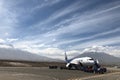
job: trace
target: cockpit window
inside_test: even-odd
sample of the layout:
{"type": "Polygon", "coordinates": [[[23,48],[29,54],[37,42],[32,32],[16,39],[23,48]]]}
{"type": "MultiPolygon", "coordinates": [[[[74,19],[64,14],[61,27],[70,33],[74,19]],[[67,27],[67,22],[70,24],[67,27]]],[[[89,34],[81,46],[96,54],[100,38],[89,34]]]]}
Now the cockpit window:
{"type": "Polygon", "coordinates": [[[90,59],[88,60],[95,60],[92,58],[90,59]]]}

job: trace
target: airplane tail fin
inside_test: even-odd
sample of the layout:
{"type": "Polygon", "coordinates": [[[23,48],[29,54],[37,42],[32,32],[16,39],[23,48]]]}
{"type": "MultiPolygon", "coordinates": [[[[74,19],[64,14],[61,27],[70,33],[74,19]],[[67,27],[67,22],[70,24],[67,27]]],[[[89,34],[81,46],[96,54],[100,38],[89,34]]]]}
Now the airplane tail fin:
{"type": "Polygon", "coordinates": [[[67,56],[66,51],[65,53],[65,61],[68,63],[69,62],[67,56]]]}

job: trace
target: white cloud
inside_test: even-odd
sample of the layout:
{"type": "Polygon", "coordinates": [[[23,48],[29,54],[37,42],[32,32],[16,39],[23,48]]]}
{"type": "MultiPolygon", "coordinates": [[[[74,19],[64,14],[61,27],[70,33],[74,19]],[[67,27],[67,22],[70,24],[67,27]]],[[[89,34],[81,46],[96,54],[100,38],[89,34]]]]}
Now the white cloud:
{"type": "Polygon", "coordinates": [[[15,48],[23,49],[30,48],[30,44],[31,45],[35,42],[29,41],[20,41],[13,43],[13,44],[15,48]]]}
{"type": "Polygon", "coordinates": [[[36,45],[32,45],[32,47],[36,48],[43,47],[46,45],[44,44],[34,44],[36,45]]]}
{"type": "MultiPolygon", "coordinates": [[[[114,13],[115,12],[112,10],[118,9],[120,6],[118,2],[114,2],[116,3],[111,3],[107,4],[107,8],[105,4],[103,7],[103,5],[94,9],[90,11],[89,10],[84,13],[85,14],[80,14],[76,16],[72,19],[73,21],[68,22],[68,21],[65,23],[65,22],[64,20],[62,25],[61,23],[61,25],[62,27],[61,27],[55,31],[52,32],[47,35],[49,35],[53,36],[54,35],[59,35],[63,33],[73,32],[77,30],[81,30],[76,32],[82,32],[80,33],[85,32],[86,32],[91,29],[93,30],[93,23],[95,25],[99,24],[97,23],[101,24],[99,23],[104,24],[102,23],[106,24],[104,22],[111,19],[115,19],[114,18],[119,16],[119,12],[118,14],[114,13]],[[70,25],[67,25],[63,26],[64,24],[66,24],[66,23],[69,24],[70,25]],[[92,27],[92,28],[90,28],[90,24],[92,27]],[[109,12],[109,11],[113,11],[113,12],[109,12]]],[[[58,10],[58,13],[56,15],[59,16],[59,14],[62,14],[62,12],[66,12],[64,10],[59,12],[58,10]]],[[[81,9],[81,6],[78,7],[74,9],[78,9],[80,7],[81,9]]],[[[52,16],[56,17],[55,15],[55,14],[52,16]]],[[[74,6],[71,7],[73,8],[76,6],[72,7],[74,6]]],[[[84,7],[86,6],[85,4],[84,7]]],[[[51,18],[50,20],[52,21],[51,18]]],[[[72,9],[71,10],[72,12],[72,9]]],[[[65,16],[65,13],[64,14],[65,16]]]]}
{"type": "Polygon", "coordinates": [[[11,38],[7,38],[8,43],[9,42],[13,42],[18,40],[19,39],[11,38]]]}
{"type": "Polygon", "coordinates": [[[103,52],[107,50],[105,45],[105,47],[103,46],[99,46],[93,45],[92,47],[86,48],[82,51],[83,53],[86,52],[103,52]]]}
{"type": "MultiPolygon", "coordinates": [[[[28,43],[20,42],[21,43],[18,42],[14,44],[14,47],[17,49],[19,49],[30,52],[35,54],[42,55],[53,58],[59,58],[59,59],[61,58],[64,56],[62,55],[64,51],[58,48],[52,48],[48,47],[50,48],[46,47],[47,48],[44,47],[43,49],[44,44],[38,44],[38,45],[34,43],[30,43],[30,41],[26,42],[28,43]],[[61,56],[62,56],[62,57],[61,57],[61,56]]],[[[31,40],[31,42],[32,42],[32,41],[31,40]]]]}
{"type": "Polygon", "coordinates": [[[114,18],[119,16],[119,14],[117,15],[118,14],[111,16],[111,14],[107,14],[107,15],[96,17],[90,18],[92,19],[84,20],[84,17],[82,20],[80,16],[78,21],[78,19],[77,18],[75,23],[75,21],[69,24],[70,25],[66,25],[62,27],[61,27],[55,31],[48,32],[50,33],[45,35],[50,36],[57,36],[62,35],[66,33],[72,33],[72,35],[75,34],[73,35],[83,33],[90,31],[88,32],[93,31],[95,30],[93,29],[99,28],[101,28],[96,25],[101,24],[105,23],[104,24],[106,23],[104,22],[110,19],[114,19],[114,18]],[[91,26],[93,27],[90,27],[91,26]]]}
{"type": "MultiPolygon", "coordinates": [[[[35,11],[45,7],[51,6],[61,1],[62,0],[45,0],[39,5],[38,5],[31,9],[31,13],[35,12],[35,11]]],[[[37,3],[40,3],[40,1],[37,1],[37,3]]]]}
{"type": "Polygon", "coordinates": [[[111,37],[106,39],[107,38],[97,39],[86,42],[81,43],[71,48],[74,49],[78,49],[83,48],[90,47],[94,45],[108,45],[118,43],[120,43],[120,37],[119,36],[115,37],[111,37]]]}
{"type": "Polygon", "coordinates": [[[70,59],[82,53],[78,50],[72,50],[66,51],[62,49],[56,48],[46,48],[39,51],[40,55],[42,52],[43,54],[44,55],[48,57],[60,59],[64,60],[65,58],[65,54],[64,53],[66,52],[69,59],[70,59]]]}
{"type": "Polygon", "coordinates": [[[87,37],[76,39],[72,39],[68,41],[69,40],[60,41],[55,44],[56,45],[61,45],[74,43],[80,41],[82,41],[90,39],[94,39],[94,38],[103,36],[107,35],[120,31],[120,28],[117,28],[106,32],[100,33],[87,37]]]}
{"type": "MultiPolygon", "coordinates": [[[[44,37],[51,38],[49,37],[55,38],[62,36],[64,36],[66,33],[71,35],[75,35],[79,34],[93,31],[97,31],[98,29],[98,31],[102,28],[104,28],[101,26],[105,26],[107,24],[109,24],[105,22],[108,21],[108,20],[112,22],[113,21],[115,20],[113,19],[118,19],[118,18],[120,15],[117,11],[117,13],[111,12],[110,11],[114,10],[119,8],[119,5],[116,3],[112,3],[113,4],[111,7],[111,2],[110,4],[107,4],[107,8],[102,8],[106,6],[105,4],[103,7],[103,5],[92,11],[86,12],[86,14],[80,15],[78,15],[69,19],[67,19],[63,21],[57,25],[57,24],[54,26],[58,26],[60,27],[56,30],[53,30],[43,35],[46,36],[44,37]],[[68,24],[69,25],[64,25],[64,24],[68,24]],[[102,25],[103,23],[104,25],[102,25]],[[116,4],[118,5],[115,5],[116,4]],[[106,14],[103,14],[104,13],[106,14]]],[[[92,39],[97,37],[101,37],[102,36],[111,34],[117,32],[119,32],[120,29],[118,28],[116,29],[115,29],[101,33],[100,33],[87,37],[76,39],[72,38],[74,39],[64,40],[59,40],[58,43],[56,38],[56,41],[54,44],[55,47],[58,47],[60,45],[68,44],[83,40],[92,39]]],[[[109,44],[110,44],[110,42],[114,43],[114,41],[106,40],[109,41],[104,44],[109,44]]],[[[105,37],[103,40],[102,38],[103,42],[101,40],[100,42],[101,42],[102,42],[102,43],[103,45],[105,40],[105,37]]],[[[49,41],[44,41],[50,43],[50,39],[49,41]]],[[[100,41],[99,40],[95,40],[98,41],[98,42],[100,41]]],[[[119,42],[118,40],[117,42],[119,42]]],[[[87,48],[87,45],[86,46],[87,48]]]]}
{"type": "Polygon", "coordinates": [[[91,3],[87,3],[87,1],[84,5],[83,2],[77,2],[75,3],[74,3],[71,5],[65,8],[58,10],[51,15],[50,14],[50,18],[49,16],[46,20],[44,20],[41,22],[37,24],[32,26],[31,28],[37,28],[35,27],[39,28],[39,26],[43,26],[44,24],[48,24],[53,22],[57,19],[59,19],[59,18],[71,13],[79,9],[80,8],[86,7],[86,6],[90,4],[91,3]]]}
{"type": "Polygon", "coordinates": [[[47,48],[39,51],[42,53],[46,53],[44,54],[53,55],[51,56],[59,54],[60,55],[64,53],[64,51],[57,48],[47,48]]]}
{"type": "Polygon", "coordinates": [[[13,49],[13,46],[9,44],[0,44],[0,48],[9,48],[13,49]]]}
{"type": "Polygon", "coordinates": [[[6,32],[5,35],[6,36],[8,36],[10,34],[6,32]]]}
{"type": "MultiPolygon", "coordinates": [[[[14,48],[19,49],[33,53],[40,55],[43,55],[48,57],[61,59],[64,60],[64,56],[65,50],[57,48],[46,46],[48,47],[44,47],[47,45],[43,44],[37,44],[33,41],[34,42],[30,41],[24,41],[22,42],[18,42],[14,43],[14,48]]],[[[70,50],[72,51],[67,51],[67,53],[69,57],[70,58],[74,57],[74,56],[79,54],[80,52],[77,50],[70,50]]]]}
{"type": "Polygon", "coordinates": [[[0,39],[0,43],[5,43],[6,41],[2,39],[0,39]]]}
{"type": "Polygon", "coordinates": [[[6,37],[10,36],[14,29],[17,23],[18,19],[17,20],[17,15],[14,11],[13,13],[13,9],[11,8],[11,4],[10,6],[5,0],[0,0],[0,16],[1,14],[0,19],[0,27],[1,25],[0,30],[0,36],[2,37],[6,37]]]}

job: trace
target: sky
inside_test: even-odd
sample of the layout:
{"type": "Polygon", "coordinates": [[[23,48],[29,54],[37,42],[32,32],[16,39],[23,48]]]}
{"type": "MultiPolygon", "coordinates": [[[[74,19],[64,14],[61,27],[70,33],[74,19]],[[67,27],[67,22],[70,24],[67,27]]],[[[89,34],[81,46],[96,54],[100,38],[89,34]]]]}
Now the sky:
{"type": "Polygon", "coordinates": [[[64,53],[64,51],[68,51],[72,55],[78,55],[75,53],[79,53],[86,48],[98,46],[99,48],[103,47],[108,49],[109,52],[111,52],[111,49],[116,52],[111,53],[116,55],[120,54],[120,0],[0,0],[0,47],[3,48],[10,48],[23,50],[31,52],[37,54],[52,57],[62,56],[64,53]]]}

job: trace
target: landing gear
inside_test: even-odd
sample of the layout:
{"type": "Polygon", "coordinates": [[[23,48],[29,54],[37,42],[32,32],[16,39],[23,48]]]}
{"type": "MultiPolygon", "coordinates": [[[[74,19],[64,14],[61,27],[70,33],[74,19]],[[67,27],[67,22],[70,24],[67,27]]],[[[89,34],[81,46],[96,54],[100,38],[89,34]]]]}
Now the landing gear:
{"type": "Polygon", "coordinates": [[[69,67],[70,70],[77,70],[77,66],[74,64],[70,64],[69,67]]]}

